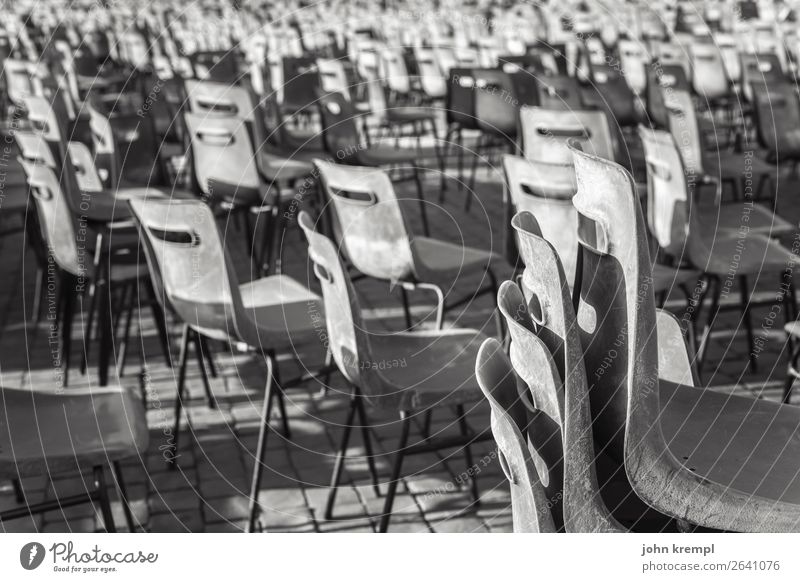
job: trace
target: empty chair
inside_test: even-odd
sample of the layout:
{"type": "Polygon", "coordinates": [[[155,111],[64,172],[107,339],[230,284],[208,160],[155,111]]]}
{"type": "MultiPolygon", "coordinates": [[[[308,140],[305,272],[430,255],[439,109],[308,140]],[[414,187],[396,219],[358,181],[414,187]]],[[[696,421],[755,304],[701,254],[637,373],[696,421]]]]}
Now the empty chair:
{"type": "Polygon", "coordinates": [[[239,55],[238,51],[232,50],[230,51],[199,51],[190,55],[190,60],[196,76],[201,79],[231,84],[238,83],[242,77],[239,68],[239,55]]]}
{"type": "Polygon", "coordinates": [[[618,44],[619,62],[621,68],[625,73],[625,78],[632,90],[638,95],[644,94],[647,84],[646,69],[650,60],[644,48],[639,42],[631,40],[620,40],[618,44]]]}
{"type": "Polygon", "coordinates": [[[537,85],[539,89],[538,96],[538,104],[545,109],[568,111],[579,110],[583,108],[581,88],[576,78],[563,75],[551,76],[536,77],[537,85]]]}
{"type": "MultiPolygon", "coordinates": [[[[129,202],[144,241],[147,261],[152,277],[160,282],[165,299],[183,324],[173,440],[170,444],[174,468],[181,423],[189,345],[191,341],[199,355],[205,337],[227,343],[233,350],[240,341],[250,350],[264,357],[267,370],[264,406],[250,494],[249,530],[254,529],[259,510],[258,498],[263,471],[270,417],[274,401],[278,403],[283,419],[283,431],[288,436],[289,428],[285,410],[283,390],[293,385],[295,381],[281,382],[275,358],[277,354],[297,354],[302,346],[313,347],[318,338],[312,314],[319,318],[323,312],[320,298],[295,280],[285,275],[273,275],[240,284],[210,208],[201,201],[162,201],[136,199],[129,202]]],[[[204,383],[208,383],[202,359],[198,358],[204,383]]]]}
{"type": "Polygon", "coordinates": [[[605,111],[615,126],[622,127],[629,127],[634,126],[638,123],[639,115],[636,104],[636,97],[626,82],[621,72],[610,65],[591,65],[591,84],[583,90],[582,95],[583,106],[587,108],[600,109],[605,111]]]}
{"type": "MultiPolygon", "coordinates": [[[[326,320],[332,357],[351,388],[351,402],[335,464],[325,516],[331,518],[353,422],[357,412],[365,435],[368,426],[364,403],[386,410],[396,411],[401,422],[400,435],[378,530],[385,533],[388,527],[405,457],[441,449],[464,448],[467,467],[473,466],[469,444],[492,438],[489,430],[477,433],[468,426],[464,406],[481,398],[480,388],[477,384],[474,365],[478,350],[486,336],[476,330],[460,329],[437,331],[403,332],[388,334],[369,333],[363,323],[359,302],[333,242],[316,231],[308,213],[301,213],[299,221],[309,241],[309,255],[316,275],[322,286],[326,320]],[[410,421],[414,416],[440,407],[453,407],[458,421],[458,434],[424,439],[418,443],[409,444],[410,421]]],[[[374,488],[378,488],[374,466],[370,466],[374,488]]],[[[478,493],[473,476],[472,493],[476,500],[478,493]]],[[[372,451],[367,444],[367,460],[372,459],[372,451]]]]}
{"type": "Polygon", "coordinates": [[[694,91],[701,99],[711,107],[728,105],[727,101],[731,96],[731,89],[723,58],[719,48],[714,43],[702,43],[696,42],[691,45],[689,50],[692,58],[692,83],[694,91]]]}
{"type": "MultiPolygon", "coordinates": [[[[696,209],[684,166],[674,138],[666,132],[642,128],[640,132],[645,148],[648,171],[648,220],[650,228],[662,252],[679,264],[683,263],[704,273],[713,289],[711,293],[711,307],[700,347],[701,364],[717,314],[723,282],[729,292],[735,280],[739,282],[742,314],[749,341],[751,366],[756,367],[751,310],[755,303],[749,293],[755,286],[755,279],[774,274],[778,278],[788,277],[789,289],[793,291],[789,269],[793,256],[788,250],[766,236],[770,232],[769,221],[771,215],[766,210],[761,220],[767,224],[762,230],[757,227],[758,206],[754,205],[745,211],[738,204],[726,205],[704,212],[696,209]],[[743,212],[747,212],[748,221],[743,223],[743,212]],[[732,260],[737,266],[731,276],[732,260]],[[752,219],[753,227],[747,224],[752,219]]],[[[792,307],[786,315],[791,318],[792,307]]]]}
{"type": "Polygon", "coordinates": [[[143,402],[130,389],[116,386],[101,388],[78,388],[53,392],[49,386],[28,390],[5,387],[0,388],[0,415],[4,420],[4,428],[0,433],[0,479],[46,478],[73,474],[73,478],[81,484],[73,495],[64,495],[38,502],[26,502],[18,508],[5,508],[0,511],[0,523],[38,513],[61,511],[85,503],[98,503],[106,532],[116,532],[104,467],[111,466],[120,496],[129,531],[134,532],[137,525],[130,508],[120,461],[141,458],[147,452],[149,435],[143,402]],[[82,480],[80,471],[92,470],[91,479],[82,480]]]}
{"type": "Polygon", "coordinates": [[[381,169],[339,165],[319,160],[315,162],[322,185],[335,213],[333,231],[344,255],[355,268],[366,275],[398,284],[402,293],[407,327],[412,325],[406,292],[419,289],[433,292],[437,298],[436,317],[437,329],[441,329],[445,312],[485,293],[496,294],[497,285],[495,271],[502,259],[494,253],[423,236],[411,236],[390,179],[381,169]],[[473,277],[479,277],[478,286],[462,298],[445,301],[466,280],[472,282],[473,277]]]}
{"type": "Polygon", "coordinates": [[[659,378],[659,359],[653,294],[649,284],[650,262],[643,219],[631,177],[620,167],[605,160],[575,151],[575,162],[579,188],[573,201],[579,213],[583,273],[577,321],[580,328],[587,370],[597,369],[608,355],[609,343],[620,337],[619,351],[624,355],[613,360],[590,388],[597,446],[606,447],[617,461],[623,464],[635,494],[656,510],[698,526],[737,531],[797,531],[800,525],[800,452],[794,435],[800,420],[800,411],[795,407],[705,390],[659,378]]]}
{"type": "Polygon", "coordinates": [[[757,125],[757,131],[759,142],[768,152],[768,160],[778,164],[788,161],[797,163],[800,159],[800,102],[793,85],[786,83],[782,83],[764,87],[752,86],[754,112],[757,125]]]}
{"type": "Polygon", "coordinates": [[[350,103],[340,94],[327,94],[319,98],[319,103],[323,127],[323,138],[326,149],[335,161],[351,165],[372,167],[393,166],[406,167],[410,166],[417,188],[423,232],[428,237],[429,231],[425,200],[417,160],[417,155],[413,150],[364,143],[355,122],[357,114],[350,103]]]}

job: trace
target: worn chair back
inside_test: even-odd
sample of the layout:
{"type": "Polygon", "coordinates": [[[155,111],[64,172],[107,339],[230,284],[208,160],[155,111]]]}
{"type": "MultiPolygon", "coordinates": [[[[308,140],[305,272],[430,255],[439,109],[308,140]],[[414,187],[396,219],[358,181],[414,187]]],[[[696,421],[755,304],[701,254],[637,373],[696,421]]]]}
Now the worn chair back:
{"type": "Polygon", "coordinates": [[[527,159],[556,164],[571,164],[571,156],[566,145],[571,139],[580,144],[583,149],[605,158],[614,159],[614,144],[606,115],[601,111],[584,111],[580,110],[568,111],[549,110],[537,107],[522,107],[520,111],[521,135],[523,154],[527,159]]]}

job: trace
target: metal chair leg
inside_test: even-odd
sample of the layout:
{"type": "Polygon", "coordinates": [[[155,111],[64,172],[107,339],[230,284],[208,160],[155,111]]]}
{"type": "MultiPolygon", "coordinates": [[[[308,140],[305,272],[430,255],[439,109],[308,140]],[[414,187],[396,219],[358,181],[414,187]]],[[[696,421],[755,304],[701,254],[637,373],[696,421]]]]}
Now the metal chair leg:
{"type": "Polygon", "coordinates": [[[753,325],[751,316],[750,295],[747,277],[743,275],[740,278],[740,302],[746,331],[748,340],[749,356],[749,364],[751,372],[755,373],[757,370],[757,356],[755,352],[754,335],[753,325]]]}
{"type": "Polygon", "coordinates": [[[380,497],[381,494],[379,484],[379,479],[375,461],[370,432],[370,428],[362,396],[359,393],[356,397],[355,402],[362,432],[362,440],[364,441],[365,453],[367,457],[368,466],[374,489],[376,496],[380,497]]]}
{"type": "Polygon", "coordinates": [[[112,471],[114,476],[120,499],[122,503],[125,516],[129,531],[133,534],[136,530],[136,523],[130,506],[130,502],[124,480],[121,465],[117,460],[112,463],[112,471]]]}
{"type": "Polygon", "coordinates": [[[182,333],[179,361],[179,373],[176,398],[174,416],[173,442],[171,447],[172,453],[171,457],[168,461],[172,470],[176,469],[177,465],[180,425],[183,404],[183,400],[185,393],[185,385],[186,369],[188,360],[189,340],[190,329],[188,325],[184,325],[182,333]]]}
{"type": "MultiPolygon", "coordinates": [[[[480,496],[477,485],[477,475],[473,468],[473,459],[470,444],[464,445],[464,454],[467,468],[466,473],[469,477],[471,494],[476,505],[480,500],[480,496]]],[[[472,432],[467,421],[463,404],[458,404],[456,408],[461,435],[465,437],[471,436],[472,432]]]]}
{"type": "Polygon", "coordinates": [[[21,504],[26,502],[26,498],[20,482],[18,479],[13,479],[12,483],[15,495],[16,501],[21,504]]]}
{"type": "Polygon", "coordinates": [[[262,413],[262,420],[260,428],[253,474],[251,484],[249,507],[249,518],[247,532],[255,531],[256,520],[259,512],[258,497],[262,481],[268,434],[270,429],[269,421],[271,416],[274,387],[275,382],[273,375],[274,364],[271,355],[266,355],[265,359],[267,375],[262,413]]]}
{"type": "Polygon", "coordinates": [[[357,408],[356,400],[357,396],[357,392],[354,388],[351,393],[350,403],[348,413],[343,426],[343,431],[335,461],[328,494],[323,518],[330,521],[333,517],[333,508],[340,481],[347,449],[357,408]]]}
{"type": "Polygon", "coordinates": [[[94,485],[97,494],[103,520],[107,533],[116,533],[116,528],[114,522],[104,474],[102,466],[98,466],[94,468],[94,485]]]}
{"type": "Polygon", "coordinates": [[[427,237],[430,237],[430,232],[427,215],[427,208],[421,179],[418,166],[413,168],[414,179],[416,184],[418,201],[420,211],[423,230],[423,234],[427,237]]]}
{"type": "Polygon", "coordinates": [[[197,363],[201,373],[201,377],[204,387],[209,408],[213,410],[218,408],[217,402],[210,384],[203,351],[203,345],[198,332],[192,332],[192,342],[194,346],[197,363]]]}
{"type": "Polygon", "coordinates": [[[392,472],[388,485],[388,489],[383,509],[383,513],[380,517],[379,530],[380,533],[385,533],[388,529],[395,496],[399,483],[405,451],[408,441],[410,425],[410,419],[404,411],[400,415],[402,424],[400,440],[399,441],[392,472]]]}
{"type": "Polygon", "coordinates": [[[706,358],[710,337],[714,322],[719,312],[720,284],[718,277],[710,277],[708,281],[708,292],[712,293],[712,301],[708,315],[706,324],[700,342],[698,349],[698,376],[701,377],[706,358]],[[710,291],[713,284],[713,292],[710,291]]]}

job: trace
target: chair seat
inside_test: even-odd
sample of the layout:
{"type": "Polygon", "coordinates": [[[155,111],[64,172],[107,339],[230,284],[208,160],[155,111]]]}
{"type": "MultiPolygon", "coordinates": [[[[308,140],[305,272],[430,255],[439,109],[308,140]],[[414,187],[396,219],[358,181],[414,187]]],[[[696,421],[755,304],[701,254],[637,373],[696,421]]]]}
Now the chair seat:
{"type": "Polygon", "coordinates": [[[434,109],[426,107],[415,107],[409,106],[407,107],[397,107],[387,108],[385,111],[386,118],[389,123],[395,123],[399,124],[406,123],[410,123],[433,120],[437,117],[434,109]]]}
{"type": "Polygon", "coordinates": [[[146,453],[149,436],[143,403],[133,392],[121,387],[88,388],[68,388],[60,393],[3,388],[0,395],[0,416],[3,420],[3,427],[0,431],[0,478],[12,478],[41,475],[101,465],[146,453]]]}
{"type": "MultiPolygon", "coordinates": [[[[744,179],[744,171],[750,171],[755,178],[765,174],[777,175],[777,167],[765,161],[756,155],[746,156],[744,152],[720,151],[703,155],[703,168],[706,175],[723,179],[735,179],[740,180],[744,179]]],[[[758,179],[754,179],[752,186],[754,195],[757,191],[758,185],[758,179]]]]}
{"type": "MultiPolygon", "coordinates": [[[[660,381],[661,425],[665,440],[676,459],[701,479],[706,479],[747,497],[749,509],[764,508],[763,529],[768,531],[775,527],[771,519],[788,509],[792,514],[784,516],[794,522],[793,530],[800,530],[800,408],[759,399],[753,399],[660,381]],[[777,507],[776,502],[790,505],[777,507]]],[[[709,515],[716,513],[722,527],[731,516],[711,503],[700,491],[702,484],[697,482],[698,497],[704,500],[709,515]]],[[[687,507],[692,499],[686,499],[687,507]]],[[[716,524],[706,523],[711,528],[716,524]]]]}
{"type": "Polygon", "coordinates": [[[265,277],[240,285],[240,291],[245,313],[252,326],[249,330],[240,329],[243,340],[253,347],[265,346],[271,349],[290,348],[318,337],[317,332],[325,332],[324,310],[321,297],[311,291],[295,279],[285,275],[274,275],[265,277]]]}
{"type": "Polygon", "coordinates": [[[697,281],[701,274],[698,270],[683,268],[676,268],[656,263],[652,267],[653,283],[653,290],[656,294],[671,290],[676,287],[684,283],[697,281]]]}
{"type": "Polygon", "coordinates": [[[732,202],[712,207],[700,207],[700,222],[704,226],[714,229],[718,232],[725,232],[729,234],[737,234],[743,226],[749,227],[749,232],[771,237],[794,233],[797,229],[796,226],[775,214],[768,208],[760,204],[756,204],[746,207],[744,202],[732,202]],[[744,216],[747,216],[746,223],[744,216]]]}
{"type": "Polygon", "coordinates": [[[706,265],[694,265],[710,274],[726,276],[733,271],[736,276],[743,275],[758,275],[762,273],[779,273],[786,269],[792,264],[796,264],[800,259],[785,248],[773,240],[763,236],[754,234],[749,234],[743,237],[729,235],[725,236],[706,237],[706,242],[710,250],[706,265]]]}
{"type": "Polygon", "coordinates": [[[302,179],[312,174],[313,170],[313,165],[309,162],[277,156],[268,152],[261,151],[259,154],[259,169],[262,175],[267,182],[274,182],[282,184],[291,183],[297,180],[302,179]]]}
{"type": "Polygon", "coordinates": [[[385,146],[374,146],[360,149],[351,156],[347,156],[348,161],[352,161],[365,166],[375,167],[389,165],[413,164],[419,153],[415,150],[411,150],[403,148],[397,148],[385,146]]]}
{"type": "Polygon", "coordinates": [[[481,392],[475,376],[475,364],[480,346],[487,337],[479,331],[467,329],[376,334],[370,334],[370,344],[375,362],[360,362],[361,367],[373,366],[395,393],[378,400],[372,399],[372,403],[380,407],[390,405],[402,411],[422,410],[430,407],[446,405],[450,406],[481,399],[481,392]]]}
{"type": "Polygon", "coordinates": [[[492,262],[502,260],[499,255],[489,252],[436,239],[416,235],[411,241],[412,252],[414,256],[414,265],[416,278],[421,281],[435,283],[445,286],[445,292],[459,278],[486,271],[492,262]]]}

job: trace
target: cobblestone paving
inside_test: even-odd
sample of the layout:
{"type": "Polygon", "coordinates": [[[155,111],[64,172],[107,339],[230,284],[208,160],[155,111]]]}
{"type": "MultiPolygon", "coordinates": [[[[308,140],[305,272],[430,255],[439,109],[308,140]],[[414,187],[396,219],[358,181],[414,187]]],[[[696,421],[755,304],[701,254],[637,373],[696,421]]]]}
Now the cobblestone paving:
{"type": "MultiPolygon", "coordinates": [[[[124,462],[124,472],[136,518],[142,530],[158,532],[236,532],[244,529],[264,382],[263,363],[248,355],[213,350],[218,376],[211,382],[220,407],[214,411],[207,406],[197,366],[189,365],[188,422],[184,422],[178,469],[171,469],[159,451],[172,420],[177,372],[165,364],[148,311],[134,322],[133,336],[141,335],[141,345],[130,354],[120,382],[132,389],[147,388],[151,445],[145,457],[124,462]]],[[[309,382],[288,391],[291,441],[273,431],[267,453],[267,468],[259,499],[264,509],[263,522],[269,531],[304,532],[362,532],[375,530],[384,499],[372,491],[359,431],[354,430],[334,521],[322,519],[336,445],[347,410],[348,395],[342,377],[333,375],[329,392],[323,395],[319,381],[309,382]]],[[[468,469],[463,454],[450,451],[407,458],[390,532],[502,532],[511,530],[510,500],[507,487],[491,442],[474,446],[473,454],[481,501],[474,504],[463,475],[468,469]]],[[[3,238],[0,268],[0,374],[4,385],[49,390],[53,382],[47,324],[25,324],[34,285],[34,257],[24,247],[21,234],[3,238]]],[[[777,398],[785,370],[784,337],[774,331],[767,334],[757,373],[747,370],[747,345],[735,311],[724,317],[711,347],[711,362],[705,378],[715,389],[740,391],[758,397],[777,398]]],[[[431,205],[430,217],[435,237],[501,252],[503,243],[502,187],[499,174],[484,171],[479,174],[477,202],[468,213],[464,211],[464,195],[451,185],[443,205],[431,205]]],[[[5,531],[95,531],[102,523],[90,504],[0,524],[5,531]]],[[[369,328],[396,330],[404,327],[400,299],[386,284],[362,279],[357,284],[369,328]]],[[[380,477],[386,481],[400,427],[393,415],[369,411],[380,477]]],[[[22,485],[30,502],[82,490],[86,485],[73,474],[26,480],[22,485]]],[[[462,311],[448,315],[447,325],[480,327],[493,334],[492,298],[485,294],[462,311]]],[[[284,271],[317,288],[307,275],[305,241],[294,227],[284,241],[284,271]]],[[[800,218],[797,180],[788,178],[782,181],[779,214],[797,223],[800,218]]],[[[280,362],[282,377],[289,378],[303,366],[314,367],[323,361],[321,349],[300,353],[301,365],[287,357],[280,362]]],[[[453,410],[439,410],[433,418],[432,431],[446,434],[457,429],[453,410]]],[[[468,411],[469,424],[479,430],[489,425],[488,410],[481,404],[468,411]]],[[[10,482],[0,484],[0,510],[18,505],[10,482]]],[[[430,299],[412,296],[415,316],[422,318],[431,311],[430,299]]],[[[74,370],[70,385],[95,385],[95,369],[83,378],[74,370]]],[[[438,178],[429,175],[424,185],[432,201],[438,197],[438,178]]],[[[460,280],[455,295],[473,291],[478,281],[460,280]]],[[[770,308],[754,309],[756,328],[761,330],[770,308]]],[[[413,230],[420,232],[416,204],[406,209],[413,230]]],[[[114,501],[115,522],[122,529],[125,523],[120,502],[114,501]]],[[[237,257],[240,279],[247,280],[247,260],[237,257]]],[[[677,296],[667,304],[679,311],[683,300],[677,296]]],[[[173,334],[172,347],[176,356],[179,337],[173,334]]],[[[418,436],[421,421],[412,429],[418,436]]],[[[229,244],[235,251],[244,245],[229,244]]]]}

